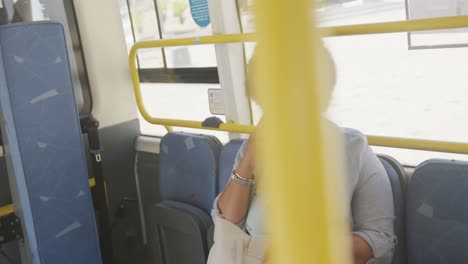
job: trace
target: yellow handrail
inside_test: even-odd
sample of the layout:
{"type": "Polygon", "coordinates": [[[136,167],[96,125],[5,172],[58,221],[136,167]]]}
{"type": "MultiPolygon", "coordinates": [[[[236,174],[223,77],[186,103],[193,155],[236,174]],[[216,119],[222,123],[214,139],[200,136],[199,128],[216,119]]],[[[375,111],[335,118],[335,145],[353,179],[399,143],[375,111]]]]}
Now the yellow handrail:
{"type": "MultiPolygon", "coordinates": [[[[443,141],[426,140],[396,137],[391,137],[367,135],[368,141],[370,145],[376,146],[398,148],[417,150],[462,154],[468,154],[468,143],[443,141]]],[[[203,127],[202,122],[181,120],[172,120],[166,119],[167,123],[173,126],[192,128],[214,130],[239,133],[251,133],[255,128],[254,126],[246,125],[227,124],[221,125],[220,129],[203,127]]]]}
{"type": "Polygon", "coordinates": [[[460,16],[456,17],[448,17],[424,19],[405,21],[386,22],[367,24],[348,25],[344,26],[326,27],[321,27],[321,36],[340,36],[361,35],[376,34],[391,33],[408,32],[432,30],[449,29],[464,28],[468,27],[468,16],[460,16]]]}
{"type": "MultiPolygon", "coordinates": [[[[463,28],[468,27],[468,16],[459,16],[455,17],[450,17],[423,19],[406,21],[383,22],[379,23],[348,25],[342,26],[322,27],[318,30],[321,35],[326,37],[333,36],[363,35],[419,31],[463,28]]],[[[186,38],[145,41],[136,42],[132,47],[130,53],[129,59],[136,58],[136,53],[138,49],[153,48],[157,48],[194,45],[217,44],[235,43],[242,42],[252,42],[256,41],[256,37],[255,33],[245,33],[241,34],[230,34],[206,36],[186,38]]]]}
{"type": "Polygon", "coordinates": [[[7,206],[0,207],[0,217],[10,214],[14,212],[14,208],[12,204],[8,204],[10,205],[5,205],[7,206]]]}
{"type": "MultiPolygon", "coordinates": [[[[334,133],[324,133],[325,127],[322,123],[318,75],[316,66],[318,35],[311,21],[312,12],[315,1],[305,0],[288,1],[280,0],[257,0],[256,5],[256,15],[259,44],[256,54],[258,60],[255,65],[255,86],[259,89],[258,95],[265,113],[257,138],[260,149],[259,157],[263,175],[260,187],[264,186],[266,200],[269,205],[267,222],[272,239],[269,251],[272,263],[306,263],[343,264],[350,263],[351,257],[350,236],[344,216],[344,182],[338,180],[338,172],[342,167],[339,159],[333,166],[328,166],[331,159],[327,157],[332,149],[330,142],[337,142],[331,138],[334,133]]],[[[341,157],[336,152],[334,157],[341,157]]]]}
{"type": "Polygon", "coordinates": [[[371,136],[367,136],[370,145],[376,146],[396,148],[411,149],[415,150],[430,151],[451,153],[464,154],[468,154],[468,143],[451,142],[428,140],[413,139],[392,137],[371,136]]]}
{"type": "MultiPolygon", "coordinates": [[[[0,208],[0,217],[10,214],[14,212],[14,208],[13,204],[11,204],[1,207],[0,208]]],[[[95,186],[95,178],[90,178],[88,181],[88,183],[90,187],[91,188],[95,186]]]]}
{"type": "MultiPolygon", "coordinates": [[[[232,124],[222,124],[219,128],[203,127],[201,122],[186,120],[167,119],[154,117],[149,114],[145,107],[142,99],[139,75],[136,63],[136,57],[139,49],[177,46],[207,44],[214,44],[255,41],[256,37],[254,33],[242,34],[219,35],[191,38],[150,41],[137,42],[132,46],[129,56],[129,62],[134,91],[138,108],[143,118],[150,123],[165,126],[170,132],[171,126],[204,129],[241,133],[249,133],[253,130],[253,126],[232,124]]],[[[441,29],[448,29],[468,27],[468,16],[427,19],[405,21],[389,22],[370,24],[330,27],[322,27],[319,30],[323,36],[339,36],[369,34],[402,32],[441,29]]],[[[396,147],[436,151],[468,154],[468,148],[466,144],[406,139],[399,139],[383,137],[370,137],[370,143],[376,145],[388,146],[389,142],[397,144],[396,147]]]]}

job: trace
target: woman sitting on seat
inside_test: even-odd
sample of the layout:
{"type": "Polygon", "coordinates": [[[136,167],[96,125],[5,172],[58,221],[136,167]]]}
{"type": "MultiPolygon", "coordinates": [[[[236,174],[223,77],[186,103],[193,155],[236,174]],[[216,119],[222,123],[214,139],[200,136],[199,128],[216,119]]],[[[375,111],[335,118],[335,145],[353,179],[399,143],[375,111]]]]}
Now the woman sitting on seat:
{"type": "MultiPolygon", "coordinates": [[[[374,263],[384,264],[391,263],[395,241],[393,228],[394,214],[393,200],[391,186],[386,171],[367,143],[366,137],[357,130],[335,128],[341,131],[345,147],[344,151],[347,163],[347,205],[350,209],[350,219],[352,234],[353,255],[355,264],[374,263]]],[[[223,263],[265,263],[265,249],[268,238],[264,228],[263,209],[269,205],[256,191],[255,178],[257,167],[254,150],[256,136],[254,132],[238,151],[230,181],[224,191],[219,195],[214,204],[213,215],[215,223],[215,244],[211,250],[208,264],[223,263]]],[[[335,66],[331,56],[325,47],[321,46],[318,53],[322,67],[318,70],[323,86],[328,89],[329,99],[335,84],[335,66]]],[[[247,87],[248,92],[251,96],[253,91],[249,91],[252,82],[248,82],[247,87]]],[[[248,76],[252,76],[252,67],[252,59],[248,76]]],[[[326,110],[327,100],[322,110],[326,110]]]]}

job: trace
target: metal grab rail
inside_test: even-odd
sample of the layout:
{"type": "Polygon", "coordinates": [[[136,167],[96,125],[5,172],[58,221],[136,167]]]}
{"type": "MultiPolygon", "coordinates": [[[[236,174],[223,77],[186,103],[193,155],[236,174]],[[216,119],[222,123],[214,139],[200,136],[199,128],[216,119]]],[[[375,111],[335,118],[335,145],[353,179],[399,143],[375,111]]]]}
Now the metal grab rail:
{"type": "MultiPolygon", "coordinates": [[[[186,120],[180,120],[159,118],[151,116],[146,109],[143,103],[141,92],[140,81],[136,61],[137,53],[139,49],[177,46],[247,42],[255,41],[256,37],[254,33],[242,34],[219,35],[190,38],[137,42],[132,47],[129,56],[129,65],[138,109],[145,120],[150,123],[165,126],[169,131],[171,126],[192,128],[214,130],[239,133],[249,133],[255,130],[253,126],[233,124],[221,124],[219,128],[204,127],[201,122],[186,120]]],[[[388,22],[380,23],[332,27],[323,27],[319,29],[322,36],[343,36],[369,34],[390,33],[443,29],[448,29],[468,27],[468,16],[457,17],[426,19],[407,21],[388,22]]],[[[468,144],[449,142],[445,142],[399,138],[385,137],[369,136],[369,142],[371,145],[443,152],[468,154],[468,144]]]]}
{"type": "MultiPolygon", "coordinates": [[[[13,213],[14,213],[14,208],[13,204],[11,204],[1,207],[0,208],[0,217],[13,213]]],[[[88,183],[90,187],[91,188],[95,186],[95,180],[94,178],[90,178],[88,181],[88,183]]]]}
{"type": "Polygon", "coordinates": [[[367,135],[369,144],[375,146],[397,148],[417,150],[425,151],[429,151],[450,153],[463,154],[468,154],[468,143],[450,142],[443,141],[425,140],[404,138],[375,136],[367,135]]]}
{"type": "Polygon", "coordinates": [[[331,27],[323,27],[319,30],[324,37],[334,36],[369,35],[370,34],[396,33],[417,31],[440,30],[445,29],[468,28],[468,16],[459,16],[457,17],[448,17],[424,19],[405,21],[386,22],[367,24],[362,24],[331,27]]]}
{"type": "MultiPolygon", "coordinates": [[[[407,21],[400,21],[363,24],[339,26],[327,27],[322,27],[318,29],[321,35],[325,37],[374,34],[397,33],[401,32],[422,31],[447,29],[468,28],[468,16],[459,16],[457,17],[450,17],[423,19],[407,21]]],[[[132,47],[130,53],[130,59],[135,58],[137,49],[153,48],[157,48],[194,45],[219,44],[247,42],[256,42],[256,33],[244,33],[242,34],[228,34],[197,37],[174,39],[170,39],[136,42],[132,47]]]]}

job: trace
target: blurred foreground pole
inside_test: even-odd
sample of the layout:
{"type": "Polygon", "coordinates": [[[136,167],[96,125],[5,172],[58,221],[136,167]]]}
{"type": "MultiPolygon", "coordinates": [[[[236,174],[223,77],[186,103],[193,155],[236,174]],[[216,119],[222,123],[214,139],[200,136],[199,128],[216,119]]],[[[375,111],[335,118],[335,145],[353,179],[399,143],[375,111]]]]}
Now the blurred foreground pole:
{"type": "Polygon", "coordinates": [[[275,0],[256,0],[256,13],[258,41],[255,83],[256,93],[264,109],[264,120],[258,138],[260,149],[259,155],[262,171],[262,182],[269,202],[268,223],[273,239],[269,252],[269,263],[293,263],[342,264],[351,263],[349,225],[345,220],[344,199],[344,180],[342,172],[341,154],[338,150],[340,146],[336,131],[329,130],[322,119],[319,105],[320,91],[316,74],[316,49],[320,40],[315,27],[313,0],[297,0],[293,1],[275,0]]]}

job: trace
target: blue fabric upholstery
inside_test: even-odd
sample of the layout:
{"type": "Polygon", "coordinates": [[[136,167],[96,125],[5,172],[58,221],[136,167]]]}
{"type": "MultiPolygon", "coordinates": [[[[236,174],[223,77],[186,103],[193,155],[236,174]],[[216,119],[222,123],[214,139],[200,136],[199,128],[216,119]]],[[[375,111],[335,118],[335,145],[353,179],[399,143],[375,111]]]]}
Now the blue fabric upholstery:
{"type": "Polygon", "coordinates": [[[221,193],[224,189],[229,181],[230,177],[232,173],[233,167],[237,153],[241,145],[243,144],[244,140],[232,140],[226,144],[221,151],[219,162],[219,179],[217,193],[221,193]]]}
{"type": "Polygon", "coordinates": [[[176,132],[165,135],[161,141],[160,162],[160,190],[162,202],[151,208],[153,221],[157,226],[153,241],[157,240],[163,253],[164,263],[168,264],[201,263],[206,263],[208,252],[206,233],[212,222],[210,215],[213,202],[217,193],[218,177],[218,160],[222,145],[215,137],[176,132]]]}
{"type": "Polygon", "coordinates": [[[62,26],[57,23],[44,22],[40,23],[23,23],[0,27],[0,45],[1,49],[0,68],[0,101],[2,117],[2,134],[8,150],[8,165],[10,181],[17,211],[22,220],[26,246],[30,260],[23,260],[27,263],[101,263],[97,231],[88,180],[88,175],[70,71],[66,45],[62,26]]]}
{"type": "Polygon", "coordinates": [[[161,140],[160,167],[160,188],[161,200],[172,200],[187,203],[198,207],[204,210],[205,212],[210,213],[216,192],[218,165],[218,159],[221,148],[221,143],[215,137],[176,132],[166,134],[161,140]]]}
{"type": "Polygon", "coordinates": [[[429,160],[417,167],[411,179],[408,191],[408,200],[407,213],[408,217],[407,230],[409,263],[414,264],[459,263],[468,263],[468,190],[468,162],[441,160],[429,160]]]}
{"type": "Polygon", "coordinates": [[[402,264],[406,263],[406,248],[405,225],[405,210],[404,203],[403,194],[400,182],[401,177],[396,171],[403,171],[402,169],[398,170],[395,170],[395,166],[401,168],[401,166],[398,162],[387,156],[379,156],[380,159],[388,175],[392,189],[394,205],[395,214],[394,231],[397,237],[398,243],[395,248],[394,256],[392,264],[402,264]]]}

